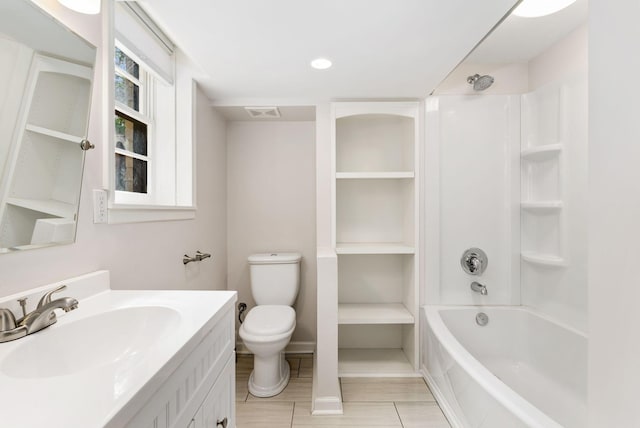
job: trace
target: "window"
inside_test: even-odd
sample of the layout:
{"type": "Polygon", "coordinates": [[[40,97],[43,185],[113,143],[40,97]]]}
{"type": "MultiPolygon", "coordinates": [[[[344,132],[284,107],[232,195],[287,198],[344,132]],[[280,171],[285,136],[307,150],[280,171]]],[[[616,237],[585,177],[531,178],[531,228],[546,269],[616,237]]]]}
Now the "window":
{"type": "Polygon", "coordinates": [[[147,80],[147,73],[141,70],[141,66],[123,52],[122,48],[116,44],[114,57],[115,73],[114,77],[115,119],[115,190],[119,192],[131,192],[141,194],[147,194],[148,166],[150,160],[148,154],[148,132],[152,119],[148,113],[149,100],[142,96],[148,91],[144,91],[144,84],[147,80]]]}
{"type": "Polygon", "coordinates": [[[106,178],[109,192],[109,223],[193,218],[195,210],[193,206],[193,150],[192,125],[194,88],[190,63],[174,46],[162,31],[135,1],[111,1],[111,10],[113,39],[109,41],[110,63],[110,78],[113,85],[111,92],[108,123],[113,124],[107,132],[110,145],[106,170],[110,172],[106,178]]]}

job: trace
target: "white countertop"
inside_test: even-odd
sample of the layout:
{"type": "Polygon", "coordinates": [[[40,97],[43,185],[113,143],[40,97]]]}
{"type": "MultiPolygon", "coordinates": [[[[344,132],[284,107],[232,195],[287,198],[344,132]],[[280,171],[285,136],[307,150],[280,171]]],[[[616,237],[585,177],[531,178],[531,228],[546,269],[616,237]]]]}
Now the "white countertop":
{"type": "MultiPolygon", "coordinates": [[[[237,293],[233,291],[129,291],[105,290],[103,286],[86,286],[81,289],[65,281],[70,287],[53,297],[63,296],[76,297],[79,301],[78,309],[65,314],[58,310],[58,323],[22,339],[0,344],[0,426],[30,428],[84,428],[101,427],[122,416],[122,412],[141,407],[190,353],[228,310],[233,310],[237,293]],[[135,307],[159,307],[162,315],[167,307],[180,316],[172,316],[159,341],[151,339],[142,351],[125,349],[110,361],[70,368],[71,374],[31,376],[30,367],[20,368],[23,374],[18,377],[7,369],[13,351],[31,341],[47,342],[47,334],[55,339],[56,330],[98,314],[135,307]],[[90,288],[94,294],[82,297],[90,288]]],[[[96,342],[95,334],[108,340],[109,335],[103,328],[85,332],[80,329],[75,345],[96,342]]],[[[0,307],[12,306],[16,295],[0,299],[0,307]]],[[[153,336],[152,324],[137,329],[153,336]]],[[[43,345],[42,359],[53,358],[43,345]]],[[[54,284],[34,291],[33,295],[42,295],[41,289],[51,288],[54,284]]],[[[93,352],[95,346],[87,346],[92,349],[82,348],[82,353],[93,352]]]]}

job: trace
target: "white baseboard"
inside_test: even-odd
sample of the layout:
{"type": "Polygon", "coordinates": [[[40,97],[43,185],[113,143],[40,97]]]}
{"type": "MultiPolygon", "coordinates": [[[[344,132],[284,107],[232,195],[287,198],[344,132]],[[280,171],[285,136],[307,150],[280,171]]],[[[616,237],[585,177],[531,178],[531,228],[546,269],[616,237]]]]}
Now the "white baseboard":
{"type": "Polygon", "coordinates": [[[312,401],[312,416],[343,415],[343,406],[340,397],[314,397],[312,401]]]}
{"type": "Polygon", "coordinates": [[[319,396],[317,391],[318,385],[318,369],[317,354],[314,354],[312,396],[312,415],[316,416],[339,415],[343,415],[343,406],[342,402],[341,391],[339,386],[335,392],[338,395],[329,395],[319,396]]]}
{"type": "MultiPolygon", "coordinates": [[[[308,354],[312,354],[315,352],[316,342],[290,342],[285,349],[285,353],[308,354]]],[[[251,354],[242,341],[238,341],[236,344],[236,354],[251,354]]]]}

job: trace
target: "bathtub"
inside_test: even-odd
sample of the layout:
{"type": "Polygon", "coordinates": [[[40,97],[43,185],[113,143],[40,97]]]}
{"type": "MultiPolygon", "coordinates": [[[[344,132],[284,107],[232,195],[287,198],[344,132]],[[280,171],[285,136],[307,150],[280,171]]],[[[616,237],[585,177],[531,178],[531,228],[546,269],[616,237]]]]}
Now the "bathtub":
{"type": "Polygon", "coordinates": [[[525,427],[548,428],[582,428],[586,426],[587,337],[580,332],[555,322],[524,307],[489,307],[423,306],[420,311],[423,338],[422,369],[424,377],[454,428],[512,428],[525,427]],[[476,315],[481,312],[488,316],[488,324],[484,326],[477,325],[476,315]]]}

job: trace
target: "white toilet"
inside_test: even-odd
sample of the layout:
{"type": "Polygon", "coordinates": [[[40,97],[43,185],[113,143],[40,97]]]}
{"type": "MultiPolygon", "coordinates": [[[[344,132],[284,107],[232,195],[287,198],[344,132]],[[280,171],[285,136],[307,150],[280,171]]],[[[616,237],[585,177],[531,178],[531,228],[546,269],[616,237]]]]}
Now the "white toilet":
{"type": "Polygon", "coordinates": [[[247,383],[250,394],[259,397],[270,397],[278,394],[287,386],[290,375],[290,368],[284,356],[284,349],[289,342],[296,326],[296,315],[292,306],[296,298],[300,284],[300,267],[301,255],[297,253],[273,253],[269,254],[256,254],[249,257],[251,289],[253,297],[257,305],[249,311],[239,330],[239,334],[245,345],[254,355],[254,368],[247,383]]]}

